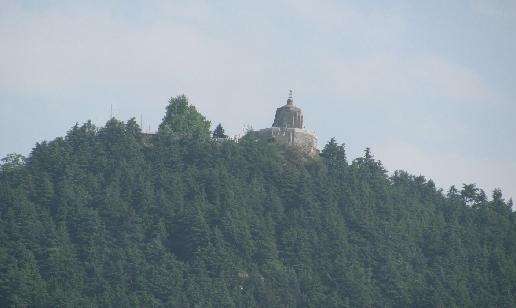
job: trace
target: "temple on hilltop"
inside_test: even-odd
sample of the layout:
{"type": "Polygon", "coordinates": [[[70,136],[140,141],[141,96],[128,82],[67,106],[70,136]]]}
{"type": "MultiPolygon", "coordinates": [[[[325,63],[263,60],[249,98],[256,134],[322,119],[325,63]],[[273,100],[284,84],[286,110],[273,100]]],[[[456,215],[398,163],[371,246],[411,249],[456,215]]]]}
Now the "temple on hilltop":
{"type": "Polygon", "coordinates": [[[317,147],[317,138],[315,134],[305,129],[303,125],[303,116],[300,108],[294,105],[292,94],[292,90],[291,89],[287,100],[287,104],[281,107],[277,108],[274,121],[272,127],[263,129],[257,131],[257,135],[262,138],[273,138],[279,143],[293,146],[305,153],[309,155],[314,155],[318,153],[317,147]]]}

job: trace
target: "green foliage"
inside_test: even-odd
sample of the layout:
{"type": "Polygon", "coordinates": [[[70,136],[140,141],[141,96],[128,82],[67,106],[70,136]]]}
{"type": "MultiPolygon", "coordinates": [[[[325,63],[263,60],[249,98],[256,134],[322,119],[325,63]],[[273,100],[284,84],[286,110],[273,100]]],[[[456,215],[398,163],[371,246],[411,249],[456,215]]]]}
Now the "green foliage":
{"type": "Polygon", "coordinates": [[[209,124],[182,95],[171,100],[158,135],[145,141],[134,118],[124,123],[113,118],[99,128],[89,123],[74,126],[65,137],[37,144],[28,159],[11,155],[4,159],[0,173],[0,307],[34,306],[253,307],[429,307],[516,306],[516,219],[511,210],[512,200],[505,201],[500,190],[495,190],[490,198],[473,184],[464,185],[460,192],[454,186],[445,194],[430,180],[398,170],[391,177],[369,150],[348,165],[344,148],[333,139],[322,149],[321,158],[309,159],[291,150],[279,149],[276,144],[258,140],[250,134],[237,142],[210,142],[209,124]]]}
{"type": "Polygon", "coordinates": [[[336,142],[335,138],[331,138],[331,139],[325,146],[322,151],[320,156],[324,159],[327,165],[329,171],[336,172],[341,171],[347,167],[346,155],[345,153],[344,144],[340,145],[336,142]]]}
{"type": "Polygon", "coordinates": [[[4,171],[5,172],[16,169],[24,165],[26,161],[25,157],[19,154],[15,153],[12,153],[7,155],[3,158],[0,161],[1,161],[0,170],[4,171]]]}
{"type": "Polygon", "coordinates": [[[206,120],[206,118],[196,110],[195,106],[189,104],[188,98],[184,95],[180,95],[169,100],[169,103],[166,109],[166,114],[159,128],[160,131],[165,130],[170,130],[173,132],[182,136],[188,136],[205,140],[209,138],[210,134],[209,130],[210,128],[210,122],[206,120]]]}
{"type": "Polygon", "coordinates": [[[229,136],[225,135],[225,132],[221,124],[219,123],[213,132],[212,138],[213,137],[215,139],[224,139],[228,137],[229,136]]]}

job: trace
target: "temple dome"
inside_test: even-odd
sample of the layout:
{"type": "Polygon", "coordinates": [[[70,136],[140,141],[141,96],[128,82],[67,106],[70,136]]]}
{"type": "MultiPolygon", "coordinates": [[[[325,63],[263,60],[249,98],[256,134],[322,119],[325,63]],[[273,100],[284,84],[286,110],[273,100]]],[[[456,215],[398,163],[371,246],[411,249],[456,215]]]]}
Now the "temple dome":
{"type": "Polygon", "coordinates": [[[272,127],[289,128],[303,128],[303,116],[300,108],[293,105],[292,91],[290,91],[290,94],[287,100],[287,104],[281,107],[277,108],[274,121],[272,127]]]}
{"type": "Polygon", "coordinates": [[[312,156],[318,155],[317,144],[317,138],[315,134],[305,129],[303,125],[303,116],[300,108],[296,107],[294,104],[292,96],[292,92],[291,90],[287,100],[287,104],[281,107],[277,108],[275,118],[272,127],[261,129],[255,133],[257,137],[269,140],[273,139],[279,144],[281,144],[295,147],[303,153],[312,156]]]}

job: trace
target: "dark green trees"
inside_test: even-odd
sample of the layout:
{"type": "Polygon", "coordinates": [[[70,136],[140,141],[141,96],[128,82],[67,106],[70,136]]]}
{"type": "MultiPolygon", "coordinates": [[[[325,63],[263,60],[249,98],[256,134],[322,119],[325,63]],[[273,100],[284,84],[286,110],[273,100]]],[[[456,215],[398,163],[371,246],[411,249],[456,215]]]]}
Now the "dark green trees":
{"type": "MultiPolygon", "coordinates": [[[[3,160],[0,170],[0,307],[21,306],[53,306],[260,307],[429,307],[516,306],[516,216],[498,189],[489,197],[474,185],[464,185],[461,191],[452,186],[446,195],[430,180],[398,170],[390,176],[369,150],[348,164],[344,147],[332,139],[315,159],[304,157],[290,149],[279,149],[276,144],[246,136],[238,142],[212,142],[208,123],[183,96],[171,99],[158,135],[144,140],[135,119],[124,122],[111,118],[102,128],[89,123],[72,127],[65,137],[37,144],[28,159],[12,155],[3,160]]],[[[214,137],[221,136],[221,125],[214,137]]]]}
{"type": "Polygon", "coordinates": [[[186,96],[180,95],[169,100],[169,103],[166,109],[166,114],[162,122],[159,127],[160,132],[165,130],[170,130],[181,135],[199,138],[204,140],[209,138],[209,134],[210,122],[206,120],[204,116],[199,113],[193,105],[190,105],[186,96]]]}
{"type": "Polygon", "coordinates": [[[213,135],[212,135],[214,139],[223,139],[227,138],[227,135],[225,135],[225,132],[221,124],[219,123],[213,132],[213,135]]]}
{"type": "Polygon", "coordinates": [[[5,157],[1,159],[1,163],[0,167],[2,171],[7,172],[18,168],[24,165],[26,161],[25,157],[19,154],[15,153],[10,153],[12,154],[9,154],[5,157]]]}
{"type": "Polygon", "coordinates": [[[328,170],[332,171],[336,171],[344,169],[347,165],[346,156],[344,146],[344,144],[340,145],[336,142],[335,138],[331,138],[331,139],[325,146],[322,151],[320,156],[324,159],[328,167],[328,170]]]}

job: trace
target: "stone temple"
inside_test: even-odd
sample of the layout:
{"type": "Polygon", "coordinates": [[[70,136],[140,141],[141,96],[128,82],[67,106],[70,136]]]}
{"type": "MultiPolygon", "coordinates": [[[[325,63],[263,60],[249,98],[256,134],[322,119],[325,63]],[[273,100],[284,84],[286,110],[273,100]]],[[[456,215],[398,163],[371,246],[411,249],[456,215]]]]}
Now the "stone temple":
{"type": "Polygon", "coordinates": [[[303,123],[303,115],[301,109],[293,104],[292,91],[290,91],[290,94],[287,100],[287,104],[281,107],[277,108],[274,121],[272,127],[263,129],[257,131],[257,135],[262,138],[273,138],[279,143],[293,146],[297,148],[307,155],[314,155],[318,153],[317,146],[317,138],[315,134],[305,129],[303,123]]]}

